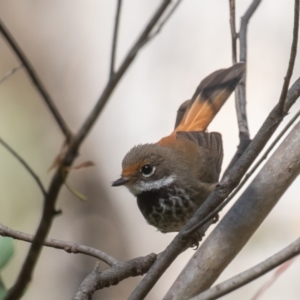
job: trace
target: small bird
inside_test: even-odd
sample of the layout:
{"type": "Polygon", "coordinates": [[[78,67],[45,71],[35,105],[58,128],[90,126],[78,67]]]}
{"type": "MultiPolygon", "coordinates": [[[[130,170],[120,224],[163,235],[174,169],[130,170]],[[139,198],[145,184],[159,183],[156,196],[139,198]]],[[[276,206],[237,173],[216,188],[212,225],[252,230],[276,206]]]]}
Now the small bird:
{"type": "Polygon", "coordinates": [[[149,224],[154,226],[163,233],[179,231],[198,209],[213,190],[219,178],[223,156],[222,138],[220,133],[215,132],[207,133],[206,128],[230,95],[235,89],[245,72],[245,63],[238,63],[229,68],[216,71],[205,78],[199,85],[191,99],[184,102],[178,109],[174,132],[155,143],[138,145],[132,148],[125,156],[122,162],[122,170],[121,177],[112,183],[112,186],[126,186],[137,199],[138,207],[149,224]]]}

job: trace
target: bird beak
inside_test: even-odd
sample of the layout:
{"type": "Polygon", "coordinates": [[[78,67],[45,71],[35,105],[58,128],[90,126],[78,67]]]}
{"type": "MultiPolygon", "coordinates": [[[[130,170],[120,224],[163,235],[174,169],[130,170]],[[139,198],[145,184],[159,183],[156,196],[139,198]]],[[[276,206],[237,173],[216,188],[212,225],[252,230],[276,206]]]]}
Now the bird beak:
{"type": "Polygon", "coordinates": [[[130,179],[126,177],[122,177],[118,179],[112,183],[113,188],[114,187],[117,186],[121,186],[127,183],[127,181],[128,183],[130,179]]]}

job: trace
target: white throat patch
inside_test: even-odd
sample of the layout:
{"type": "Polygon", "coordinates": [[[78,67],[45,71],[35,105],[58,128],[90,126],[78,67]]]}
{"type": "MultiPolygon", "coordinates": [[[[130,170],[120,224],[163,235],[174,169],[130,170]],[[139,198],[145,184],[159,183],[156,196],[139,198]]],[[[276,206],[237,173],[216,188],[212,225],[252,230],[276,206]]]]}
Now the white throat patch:
{"type": "Polygon", "coordinates": [[[174,182],[176,178],[176,175],[169,175],[171,176],[161,178],[161,179],[154,181],[140,181],[133,185],[128,185],[127,187],[130,191],[132,194],[137,195],[143,192],[155,190],[158,190],[163,187],[168,186],[174,182]]]}

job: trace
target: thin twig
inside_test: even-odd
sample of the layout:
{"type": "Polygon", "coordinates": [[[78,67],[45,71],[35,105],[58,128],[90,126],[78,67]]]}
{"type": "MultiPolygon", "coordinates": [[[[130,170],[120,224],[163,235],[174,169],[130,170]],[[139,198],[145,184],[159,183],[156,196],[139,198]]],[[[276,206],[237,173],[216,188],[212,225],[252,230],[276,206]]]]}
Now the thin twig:
{"type": "MultiPolygon", "coordinates": [[[[119,261],[100,250],[87,246],[65,241],[54,239],[46,238],[43,244],[45,246],[63,250],[69,253],[75,253],[73,254],[79,253],[94,257],[104,262],[110,266],[113,266],[119,262],[119,261]]],[[[0,223],[0,236],[6,236],[11,237],[15,239],[20,240],[27,242],[32,243],[33,239],[34,239],[34,235],[32,235],[15,230],[9,228],[0,223]]]]}
{"type": "MultiPolygon", "coordinates": [[[[165,271],[182,251],[186,244],[186,239],[190,237],[199,227],[197,225],[212,211],[221,204],[238,185],[246,172],[273,134],[281,122],[284,117],[279,105],[277,104],[270,113],[253,140],[247,148],[242,156],[229,171],[227,175],[220,182],[204,203],[196,212],[190,220],[185,224],[181,230],[175,237],[165,250],[158,258],[151,268],[130,296],[128,300],[137,300],[145,297],[165,271]]],[[[290,109],[288,102],[285,102],[285,108],[287,112],[290,109]]],[[[256,4],[258,5],[260,1],[252,2],[252,5],[256,4]]],[[[294,18],[298,17],[295,13],[294,18]]],[[[294,21],[294,25],[298,24],[294,21]]],[[[294,103],[289,103],[291,105],[294,103]]]]}
{"type": "Polygon", "coordinates": [[[15,283],[6,295],[5,300],[13,300],[20,299],[30,281],[44,242],[51,227],[53,219],[56,214],[55,205],[61,188],[68,174],[68,172],[64,178],[61,174],[61,170],[65,170],[70,167],[77,156],[79,148],[85,138],[90,131],[104,107],[114,89],[124,74],[135,58],[137,54],[144,44],[144,40],[148,37],[153,28],[160,19],[164,12],[170,4],[172,0],[163,0],[154,15],[149,22],[139,38],[134,44],[118,70],[112,78],[110,78],[100,97],[95,106],[79,130],[76,136],[72,139],[64,156],[60,161],[54,174],[48,189],[48,194],[45,198],[43,213],[34,239],[31,245],[21,270],[15,283]]]}
{"type": "Polygon", "coordinates": [[[41,181],[37,175],[25,160],[15,151],[0,137],[0,144],[13,156],[17,159],[20,163],[28,172],[36,182],[41,191],[44,197],[47,193],[41,181]]]}
{"type": "Polygon", "coordinates": [[[16,67],[15,67],[6,73],[0,80],[0,84],[1,84],[10,77],[16,72],[22,68],[23,66],[24,65],[20,65],[16,67]]]}
{"type": "Polygon", "coordinates": [[[28,74],[36,88],[41,94],[44,101],[51,112],[61,130],[65,136],[67,140],[70,140],[72,136],[71,132],[68,127],[54,103],[46,89],[37,75],[34,69],[29,61],[17,43],[4,25],[0,19],[0,31],[12,49],[19,59],[26,70],[28,74]]]}
{"type": "Polygon", "coordinates": [[[111,268],[107,270],[100,272],[98,270],[98,265],[97,263],[92,272],[84,279],[77,291],[73,299],[74,300],[88,300],[92,299],[92,296],[95,291],[109,286],[118,284],[121,281],[129,277],[133,277],[142,275],[146,273],[153,264],[156,259],[156,254],[152,253],[144,257],[138,257],[126,262],[120,262],[115,265],[111,268]]]}
{"type": "Polygon", "coordinates": [[[279,266],[293,257],[300,254],[300,238],[279,252],[264,261],[249,269],[231,278],[192,298],[189,300],[207,300],[216,299],[229,293],[249,283],[265,274],[271,270],[279,266]]]}
{"type": "Polygon", "coordinates": [[[114,26],[113,40],[112,44],[111,59],[110,69],[110,73],[109,77],[111,78],[113,75],[114,77],[115,67],[116,53],[118,37],[119,24],[120,18],[121,8],[122,4],[122,0],[118,0],[116,12],[116,14],[114,26]]]}
{"type": "Polygon", "coordinates": [[[293,73],[297,51],[298,38],[299,26],[299,0],[295,0],[294,9],[294,17],[293,34],[293,38],[288,67],[286,75],[284,79],[284,83],[283,86],[279,100],[279,108],[282,109],[283,113],[287,113],[287,111],[284,111],[284,105],[289,86],[291,77],[293,73]]]}
{"type": "Polygon", "coordinates": [[[233,64],[237,63],[237,36],[235,18],[235,0],[229,0],[230,12],[230,23],[231,33],[232,51],[232,62],[233,64]]]}
{"type": "Polygon", "coordinates": [[[145,42],[146,43],[153,39],[157,34],[159,34],[163,27],[173,14],[180,4],[181,4],[182,0],[177,0],[177,1],[170,10],[167,14],[166,16],[158,25],[155,31],[150,35],[149,36],[145,42]]]}
{"type": "MultiPolygon", "coordinates": [[[[228,172],[239,159],[242,155],[251,142],[247,118],[246,103],[246,74],[237,86],[235,94],[235,101],[239,132],[239,138],[240,142],[237,150],[225,172],[223,176],[226,176],[228,172]]],[[[253,0],[252,4],[249,7],[241,19],[241,23],[239,35],[240,53],[240,61],[247,63],[247,32],[248,26],[250,19],[253,15],[261,1],[262,0],[253,0]]],[[[236,33],[232,23],[235,21],[234,11],[234,0],[230,0],[230,10],[231,30],[231,34],[232,44],[233,44],[234,39],[236,43],[236,33]]]]}

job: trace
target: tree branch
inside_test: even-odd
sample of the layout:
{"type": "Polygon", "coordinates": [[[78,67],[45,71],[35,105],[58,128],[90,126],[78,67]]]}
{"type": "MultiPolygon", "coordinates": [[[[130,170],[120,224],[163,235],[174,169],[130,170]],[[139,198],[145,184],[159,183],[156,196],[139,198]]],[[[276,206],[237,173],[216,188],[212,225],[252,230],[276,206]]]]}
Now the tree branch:
{"type": "Polygon", "coordinates": [[[258,278],[289,260],[295,256],[300,255],[300,238],[279,252],[264,261],[249,269],[209,289],[194,297],[189,300],[209,300],[218,298],[227,294],[249,283],[258,278]]]}
{"type": "Polygon", "coordinates": [[[47,194],[45,189],[41,181],[38,176],[23,158],[15,151],[0,137],[0,144],[2,144],[5,149],[20,162],[20,163],[32,177],[35,180],[43,195],[44,197],[47,194]]]}
{"type": "Polygon", "coordinates": [[[68,127],[54,103],[46,89],[37,75],[29,61],[18,45],[17,43],[4,25],[0,19],[0,31],[22,64],[25,68],[34,85],[41,95],[44,101],[52,114],[58,125],[68,141],[69,141],[72,136],[71,132],[68,127]]]}
{"type": "Polygon", "coordinates": [[[157,34],[159,34],[162,29],[167,22],[174,13],[180,4],[181,4],[182,0],[177,0],[177,1],[170,10],[167,14],[166,16],[158,25],[155,31],[150,35],[149,36],[145,42],[146,43],[153,39],[157,34]]]}
{"type": "Polygon", "coordinates": [[[16,282],[6,295],[5,300],[12,300],[19,299],[23,294],[27,286],[31,279],[34,269],[42,248],[43,243],[51,227],[54,217],[57,213],[55,209],[55,205],[61,188],[67,178],[68,174],[67,170],[72,164],[76,157],[80,146],[96,121],[100,113],[103,109],[115,87],[135,58],[140,49],[143,47],[144,43],[151,31],[171,2],[171,0],[164,0],[160,5],[135,44],[134,44],[115,75],[108,82],[95,106],[86,120],[74,138],[70,142],[67,150],[64,156],[59,163],[49,186],[47,195],[44,200],[44,204],[42,216],[35,236],[21,270],[16,282]]]}
{"type": "Polygon", "coordinates": [[[122,0],[118,0],[116,12],[116,14],[114,26],[113,40],[112,45],[111,57],[110,72],[110,78],[112,78],[114,76],[116,53],[117,44],[118,36],[119,23],[121,10],[122,2],[122,0]]]}
{"type": "Polygon", "coordinates": [[[92,111],[81,127],[79,131],[76,136],[73,146],[77,147],[77,144],[83,141],[103,109],[115,87],[135,58],[137,54],[145,44],[145,41],[147,41],[148,37],[152,30],[160,19],[164,12],[170,4],[172,0],[163,0],[161,4],[134,45],[133,45],[131,49],[125,58],[120,67],[113,77],[109,80],[102,93],[100,97],[92,111]]]}
{"type": "Polygon", "coordinates": [[[138,257],[129,261],[125,262],[120,262],[111,268],[102,272],[98,272],[98,262],[94,269],[84,280],[81,284],[73,299],[74,300],[88,300],[92,299],[92,296],[95,291],[109,286],[118,284],[121,281],[129,277],[133,277],[142,275],[146,273],[152,265],[156,259],[156,254],[152,253],[150,255],[143,257],[138,257]]]}
{"type": "MultiPolygon", "coordinates": [[[[83,245],[77,244],[70,242],[54,239],[47,238],[42,245],[49,247],[63,250],[69,253],[73,253],[75,254],[79,253],[94,257],[106,263],[110,266],[112,266],[118,263],[118,260],[110,256],[106,253],[97,249],[83,245]]],[[[20,240],[27,242],[32,243],[34,239],[34,235],[27,234],[16,230],[11,229],[7,227],[0,223],[0,236],[7,236],[15,239],[20,240]]]]}

